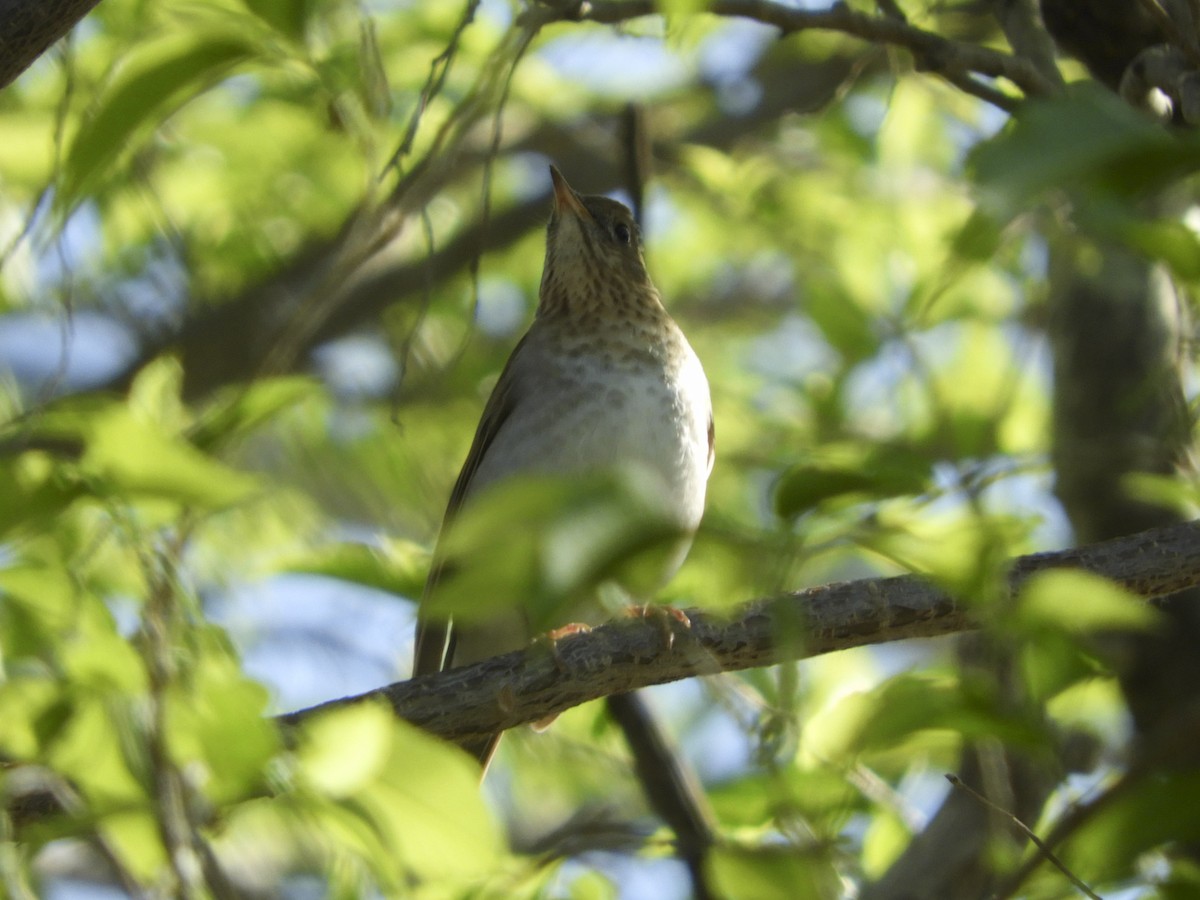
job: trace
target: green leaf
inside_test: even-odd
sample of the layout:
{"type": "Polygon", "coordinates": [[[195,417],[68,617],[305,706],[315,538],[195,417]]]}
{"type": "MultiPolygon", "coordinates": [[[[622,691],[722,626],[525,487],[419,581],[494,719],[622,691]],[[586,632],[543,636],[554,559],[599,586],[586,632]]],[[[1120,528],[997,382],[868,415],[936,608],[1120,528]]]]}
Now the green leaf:
{"type": "Polygon", "coordinates": [[[774,509],[781,518],[790,519],[800,515],[823,503],[836,499],[856,502],[922,493],[927,488],[930,471],[929,456],[900,445],[872,445],[845,443],[825,446],[812,455],[814,459],[791,469],[782,476],[774,494],[774,509]]]}
{"type": "Polygon", "coordinates": [[[805,311],[810,319],[817,325],[826,341],[850,361],[857,361],[869,358],[879,349],[880,339],[876,332],[876,324],[866,311],[843,292],[818,284],[810,290],[805,301],[805,311]]]}
{"type": "Polygon", "coordinates": [[[69,714],[69,704],[64,702],[60,685],[47,678],[11,678],[0,684],[0,719],[6,724],[0,735],[0,751],[7,760],[34,761],[44,744],[46,733],[54,734],[69,714]],[[43,726],[51,720],[57,720],[48,728],[43,726]]]}
{"type": "Polygon", "coordinates": [[[17,527],[36,528],[48,524],[87,492],[87,488],[40,454],[27,453],[20,458],[0,468],[0,537],[17,527]]]}
{"type": "Polygon", "coordinates": [[[362,544],[339,544],[318,550],[292,562],[285,562],[280,568],[285,571],[326,576],[362,585],[400,596],[415,597],[421,594],[428,573],[429,553],[419,545],[402,541],[392,541],[379,548],[362,544]]]}
{"type": "Polygon", "coordinates": [[[299,376],[260,379],[249,385],[240,385],[225,391],[205,408],[197,424],[189,433],[190,442],[202,450],[211,452],[234,438],[242,436],[268,422],[285,410],[318,394],[321,388],[315,379],[299,376]]]}
{"type": "Polygon", "coordinates": [[[998,709],[990,696],[953,680],[921,674],[896,676],[869,692],[852,694],[845,698],[824,722],[819,752],[824,756],[841,759],[858,753],[891,751],[921,732],[935,730],[973,737],[998,737],[1010,744],[1034,746],[1042,739],[1041,733],[1031,725],[998,709]]]}
{"type": "Polygon", "coordinates": [[[1076,202],[1076,220],[1094,235],[1111,237],[1151,259],[1162,260],[1180,278],[1193,281],[1200,278],[1200,240],[1194,231],[1182,222],[1165,219],[1151,219],[1129,204],[1115,202],[1106,198],[1093,196],[1076,202]]]}
{"type": "Polygon", "coordinates": [[[289,39],[298,42],[303,42],[307,22],[312,6],[311,0],[243,0],[247,9],[260,18],[274,29],[289,39]]]}
{"type": "Polygon", "coordinates": [[[951,253],[958,259],[977,263],[990,261],[1000,246],[1003,232],[1002,226],[993,215],[982,210],[975,210],[954,236],[951,242],[951,253]]]}
{"type": "MultiPolygon", "coordinates": [[[[317,715],[303,724],[297,757],[304,782],[326,796],[344,800],[344,809],[369,826],[388,853],[398,854],[411,873],[423,878],[476,877],[494,865],[502,847],[500,836],[479,794],[479,766],[463,752],[396,718],[386,705],[361,703],[317,715]]],[[[354,827],[350,819],[343,820],[347,827],[354,827]]]]}
{"type": "Polygon", "coordinates": [[[1037,573],[1023,586],[1018,601],[1017,614],[1019,622],[1049,627],[1068,633],[1083,633],[1108,630],[1145,630],[1154,626],[1159,618],[1158,612],[1149,604],[1104,578],[1083,571],[1063,569],[1037,573]]]}
{"type": "Polygon", "coordinates": [[[144,776],[145,758],[140,755],[142,728],[132,710],[133,702],[106,692],[76,692],[69,716],[56,731],[43,757],[45,762],[67,778],[82,793],[91,809],[97,811],[135,807],[148,801],[147,792],[133,770],[144,776]]]}
{"type": "Polygon", "coordinates": [[[877,811],[871,820],[863,839],[862,861],[865,872],[874,879],[884,874],[907,847],[913,836],[912,830],[894,810],[885,807],[877,811]]]}
{"type": "Polygon", "coordinates": [[[477,618],[495,616],[498,610],[520,608],[530,616],[535,630],[563,623],[563,603],[613,579],[636,598],[648,598],[675,569],[685,536],[668,512],[661,482],[652,472],[631,468],[581,477],[513,477],[480,494],[449,526],[441,544],[447,563],[428,607],[439,614],[477,618]]]}
{"type": "Polygon", "coordinates": [[[479,877],[494,867],[505,844],[479,791],[479,766],[465,754],[407,723],[396,719],[394,751],[382,780],[358,800],[371,812],[383,833],[391,838],[390,846],[400,848],[405,860],[419,876],[424,878],[479,877]]]}
{"type": "Polygon", "coordinates": [[[845,451],[858,452],[859,462],[836,462],[833,457],[826,461],[801,464],[785,472],[775,489],[775,514],[783,518],[794,518],[823,503],[836,499],[852,503],[922,493],[929,485],[930,466],[929,459],[904,449],[884,446],[846,445],[845,451]]]}
{"type": "Polygon", "coordinates": [[[1139,855],[1152,848],[1164,844],[1186,844],[1200,839],[1200,774],[1190,767],[1175,772],[1169,766],[1159,766],[1150,777],[1139,780],[1134,787],[1110,798],[1097,813],[1087,818],[1071,837],[1069,852],[1059,854],[1076,874],[1091,883],[1127,877],[1134,873],[1139,855]]]}
{"type": "Polygon", "coordinates": [[[861,791],[851,786],[841,773],[829,768],[803,769],[792,766],[768,773],[757,772],[714,787],[708,795],[723,825],[730,828],[758,828],[768,825],[776,816],[802,814],[806,822],[813,823],[828,819],[843,821],[862,798],[861,791]]]}
{"type": "Polygon", "coordinates": [[[265,715],[269,697],[266,688],[242,674],[232,656],[216,657],[211,653],[199,662],[188,681],[173,684],[167,698],[167,737],[174,761],[191,771],[203,771],[206,775],[202,783],[206,796],[218,803],[226,803],[259,793],[265,780],[267,767],[281,747],[277,729],[265,715]]]}
{"type": "Polygon", "coordinates": [[[338,798],[354,794],[379,778],[391,754],[393,714],[381,704],[360,703],[340,708],[312,717],[303,727],[303,737],[297,756],[299,771],[307,784],[326,796],[338,798]]]}
{"type": "Polygon", "coordinates": [[[111,169],[118,157],[139,143],[146,133],[160,125],[165,118],[226,74],[232,67],[254,55],[257,49],[242,36],[222,32],[191,32],[172,36],[136,49],[112,83],[101,95],[92,114],[79,129],[67,150],[61,189],[56,201],[63,207],[69,207],[96,189],[102,180],[111,176],[111,169]]]}
{"type": "Polygon", "coordinates": [[[717,895],[732,900],[831,900],[841,896],[841,883],[836,870],[825,851],[814,849],[807,852],[789,847],[759,847],[753,848],[728,846],[713,849],[709,864],[717,895]]]}
{"type": "Polygon", "coordinates": [[[972,153],[968,164],[975,178],[1004,196],[1007,202],[1020,205],[1033,195],[1052,189],[1087,186],[1103,191],[1129,195],[1166,184],[1196,166],[1198,155],[1195,139],[1177,137],[1137,112],[1111,92],[1095,86],[1073,90],[1067,97],[1031,100],[1024,104],[1009,128],[991,140],[979,145],[972,153]]]}
{"type": "Polygon", "coordinates": [[[179,438],[168,435],[153,424],[136,417],[124,407],[116,407],[93,421],[83,460],[84,467],[107,483],[111,489],[132,495],[172,501],[191,506],[210,509],[224,508],[244,499],[256,489],[256,480],[220,463],[179,438]]]}
{"type": "Polygon", "coordinates": [[[99,821],[98,833],[126,869],[140,884],[152,883],[161,877],[167,858],[162,841],[162,831],[151,810],[147,807],[143,809],[120,809],[108,814],[99,821]]]}
{"type": "Polygon", "coordinates": [[[83,685],[90,691],[109,691],[115,693],[137,694],[144,690],[146,685],[146,675],[143,662],[131,644],[119,634],[108,610],[95,597],[86,597],[76,604],[77,611],[70,641],[60,647],[60,661],[66,676],[76,684],[83,685]]]}
{"type": "Polygon", "coordinates": [[[78,614],[78,592],[76,583],[62,567],[27,561],[0,569],[0,627],[0,647],[8,658],[41,655],[58,646],[62,634],[68,630],[78,614]]]}
{"type": "Polygon", "coordinates": [[[656,0],[655,4],[660,12],[669,19],[681,16],[686,17],[694,15],[705,10],[708,5],[708,0],[656,0]]]}

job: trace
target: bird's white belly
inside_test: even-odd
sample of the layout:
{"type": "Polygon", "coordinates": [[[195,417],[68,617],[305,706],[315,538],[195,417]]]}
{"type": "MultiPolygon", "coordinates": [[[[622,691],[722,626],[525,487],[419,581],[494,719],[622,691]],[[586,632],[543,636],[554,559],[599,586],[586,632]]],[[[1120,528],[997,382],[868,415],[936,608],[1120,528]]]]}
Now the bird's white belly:
{"type": "Polygon", "coordinates": [[[668,508],[686,530],[698,526],[704,506],[704,487],[708,472],[708,388],[698,361],[691,355],[675,378],[667,378],[662,368],[647,360],[635,368],[611,366],[610,360],[576,355],[547,364],[499,431],[474,478],[472,493],[514,474],[573,474],[634,465],[657,476],[668,508]]]}

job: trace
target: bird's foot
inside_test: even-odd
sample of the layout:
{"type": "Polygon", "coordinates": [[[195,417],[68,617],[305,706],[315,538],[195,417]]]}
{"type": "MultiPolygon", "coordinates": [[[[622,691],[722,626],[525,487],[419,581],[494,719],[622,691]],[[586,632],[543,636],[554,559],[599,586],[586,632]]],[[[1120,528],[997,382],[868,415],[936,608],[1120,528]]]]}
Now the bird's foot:
{"type": "MultiPolygon", "coordinates": [[[[556,666],[560,672],[566,672],[566,665],[558,651],[557,643],[560,639],[578,634],[590,632],[591,627],[584,623],[571,623],[549,631],[535,639],[538,642],[546,642],[556,666]]],[[[531,723],[532,729],[537,732],[545,731],[558,717],[557,713],[542,718],[531,723]]]]}
{"type": "Polygon", "coordinates": [[[575,622],[567,624],[549,631],[534,638],[534,643],[547,645],[557,668],[560,672],[566,672],[566,665],[559,653],[557,644],[559,640],[571,636],[589,632],[592,628],[584,623],[575,622]]]}
{"type": "Polygon", "coordinates": [[[626,607],[625,614],[631,617],[639,617],[645,619],[655,619],[659,623],[665,645],[668,651],[673,648],[675,637],[673,623],[677,623],[686,629],[691,629],[691,620],[683,610],[675,607],[651,604],[633,604],[626,607]]]}

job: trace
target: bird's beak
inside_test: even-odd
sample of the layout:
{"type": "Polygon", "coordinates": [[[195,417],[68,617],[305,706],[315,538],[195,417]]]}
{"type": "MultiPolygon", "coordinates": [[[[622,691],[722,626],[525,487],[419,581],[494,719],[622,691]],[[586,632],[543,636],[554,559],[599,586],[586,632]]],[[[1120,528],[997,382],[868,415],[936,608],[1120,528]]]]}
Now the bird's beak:
{"type": "Polygon", "coordinates": [[[573,189],[555,166],[551,165],[550,170],[554,191],[555,208],[554,209],[555,215],[561,215],[568,210],[577,217],[585,219],[591,217],[579,196],[573,189]]]}

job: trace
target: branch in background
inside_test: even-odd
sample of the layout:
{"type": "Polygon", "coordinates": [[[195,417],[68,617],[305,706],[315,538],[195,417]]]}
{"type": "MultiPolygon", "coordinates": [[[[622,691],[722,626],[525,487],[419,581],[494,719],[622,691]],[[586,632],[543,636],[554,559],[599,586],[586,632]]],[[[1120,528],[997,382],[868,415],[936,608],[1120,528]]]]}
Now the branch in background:
{"type": "MultiPolygon", "coordinates": [[[[334,238],[312,243],[279,271],[230,299],[202,304],[205,312],[184,324],[180,332],[152,342],[128,370],[103,388],[123,387],[142,365],[167,348],[178,349],[183,361],[186,397],[197,399],[227,384],[303,368],[311,349],[375,319],[392,304],[425,297],[427,289],[466,269],[481,251],[505,248],[544,219],[547,202],[536,196],[497,216],[489,227],[471,223],[430,260],[383,261],[375,253],[384,243],[376,240],[364,264],[342,271],[348,243],[363,240],[362,223],[375,220],[356,212],[334,238]]],[[[779,27],[785,34],[814,29],[841,31],[868,41],[905,47],[913,52],[922,68],[939,73],[962,89],[1009,109],[1014,102],[978,76],[1006,78],[1028,95],[1056,93],[1057,87],[1025,59],[983,47],[951,41],[894,19],[860,14],[840,5],[827,10],[809,11],[751,0],[718,0],[709,9],[719,15],[750,18],[779,27]]],[[[750,74],[763,85],[763,99],[753,113],[733,118],[719,111],[686,134],[671,136],[671,145],[702,144],[724,149],[786,112],[817,110],[834,97],[858,60],[850,54],[803,65],[780,66],[768,59],[750,74]]],[[[592,175],[587,191],[611,190],[623,181],[614,160],[564,130],[549,126],[512,145],[510,152],[542,152],[569,171],[586,171],[592,175]]],[[[398,188],[409,211],[472,173],[484,160],[482,148],[455,145],[433,163],[425,159],[406,174],[398,188]]],[[[587,20],[614,23],[654,13],[653,5],[642,0],[618,3],[596,2],[577,8],[587,20]]],[[[531,28],[573,16],[562,10],[539,6],[526,12],[531,28]]],[[[397,233],[404,215],[385,217],[388,234],[397,233]]]]}
{"type": "MultiPolygon", "coordinates": [[[[667,646],[660,623],[634,619],[613,623],[558,642],[553,653],[542,644],[469,666],[415,679],[282,716],[281,723],[293,726],[314,713],[361,700],[386,699],[399,716],[445,739],[461,742],[556,715],[585,702],[618,693],[695,676],[760,667],[854,647],[909,638],[937,636],[975,628],[969,609],[920,577],[902,576],[832,584],[750,603],[731,619],[691,610],[691,629],[676,629],[673,645],[667,646]]],[[[1020,557],[1010,566],[1009,587],[1014,593],[1032,574],[1061,567],[1097,573],[1147,600],[1164,597],[1200,583],[1200,524],[1199,520],[1074,549],[1020,557]]]]}
{"type": "Polygon", "coordinates": [[[1054,43],[1043,22],[1037,0],[991,0],[993,14],[1016,55],[1027,60],[1048,82],[1056,86],[1057,91],[1063,91],[1065,83],[1056,63],[1054,43]]]}
{"type": "MultiPolygon", "coordinates": [[[[195,305],[203,311],[183,323],[179,332],[151,341],[131,367],[98,390],[123,389],[141,367],[166,349],[176,349],[182,357],[186,396],[197,400],[226,385],[305,368],[308,353],[316,346],[372,322],[393,304],[424,301],[430,291],[466,269],[481,252],[503,250],[546,221],[549,209],[549,185],[543,195],[529,196],[483,223],[481,219],[467,224],[432,256],[393,261],[372,257],[371,264],[336,281],[329,296],[314,298],[315,285],[332,282],[328,275],[354,230],[349,222],[332,238],[311,243],[277,271],[230,298],[195,305]],[[314,306],[321,317],[296,340],[281,341],[296,318],[312,314],[314,306]]],[[[671,141],[726,149],[786,113],[819,110],[834,97],[860,60],[851,56],[833,56],[815,63],[785,65],[768,57],[752,73],[763,85],[763,98],[752,113],[734,118],[717,112],[671,141]]],[[[590,193],[608,191],[622,184],[619,160],[579,138],[575,132],[549,123],[512,144],[506,153],[542,153],[567,171],[589,173],[584,189],[590,193]]],[[[457,183],[475,177],[486,148],[473,147],[456,153],[456,163],[414,167],[405,178],[409,205],[418,204],[457,183]]]]}
{"type": "Polygon", "coordinates": [[[0,89],[8,86],[56,41],[63,37],[89,12],[98,4],[100,0],[0,0],[0,89]]]}
{"type": "MultiPolygon", "coordinates": [[[[973,44],[954,41],[916,27],[889,15],[877,16],[856,11],[844,3],[835,3],[827,9],[810,10],[763,0],[713,0],[704,8],[713,15],[749,19],[779,28],[784,36],[808,30],[835,31],[877,44],[899,46],[909,50],[932,71],[954,73],[973,73],[987,77],[1008,79],[1027,96],[1053,96],[1060,92],[1061,84],[1049,79],[1030,61],[1021,57],[973,44]]],[[[611,24],[660,13],[659,5],[652,0],[591,0],[566,9],[535,7],[525,13],[525,17],[543,22],[563,20],[582,20],[611,24]]]]}
{"type": "Polygon", "coordinates": [[[1156,25],[1136,0],[1041,0],[1040,5],[1043,20],[1048,30],[1063,51],[1081,60],[1097,80],[1116,91],[1130,63],[1145,49],[1161,42],[1162,38],[1156,25]]]}

